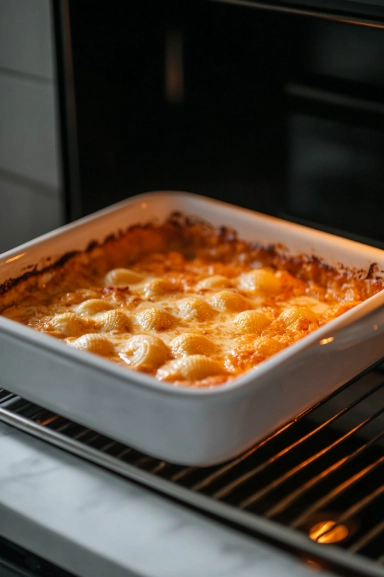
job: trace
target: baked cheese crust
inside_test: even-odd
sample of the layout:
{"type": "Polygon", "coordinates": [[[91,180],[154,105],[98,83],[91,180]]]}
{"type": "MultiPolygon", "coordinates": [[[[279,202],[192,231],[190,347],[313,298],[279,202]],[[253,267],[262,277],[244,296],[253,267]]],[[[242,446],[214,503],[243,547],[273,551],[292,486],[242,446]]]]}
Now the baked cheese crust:
{"type": "Polygon", "coordinates": [[[253,369],[259,364],[383,289],[382,280],[371,273],[363,275],[332,268],[310,255],[289,257],[277,248],[241,240],[237,232],[226,227],[216,228],[206,223],[175,213],[162,225],[151,223],[144,226],[134,226],[101,244],[94,244],[85,251],[70,255],[39,272],[9,281],[0,288],[0,311],[3,316],[42,332],[82,351],[99,355],[128,369],[145,373],[170,384],[179,386],[212,387],[227,383],[253,369]]]}

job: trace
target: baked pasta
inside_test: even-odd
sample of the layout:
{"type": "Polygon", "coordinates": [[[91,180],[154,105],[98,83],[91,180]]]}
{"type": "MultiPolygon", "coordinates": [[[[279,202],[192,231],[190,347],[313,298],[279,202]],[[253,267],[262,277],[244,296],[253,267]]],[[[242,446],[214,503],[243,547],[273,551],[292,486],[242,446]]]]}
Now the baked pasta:
{"type": "Polygon", "coordinates": [[[334,269],[311,255],[289,256],[277,247],[243,241],[237,232],[227,227],[218,228],[179,213],[173,213],[164,224],[151,223],[134,226],[100,243],[94,243],[85,251],[66,255],[57,262],[37,272],[30,272],[19,278],[9,280],[0,287],[0,312],[3,316],[42,332],[84,352],[99,355],[132,371],[143,372],[169,384],[181,386],[212,387],[224,384],[255,368],[264,361],[383,289],[382,279],[375,276],[374,264],[367,275],[334,269]]]}

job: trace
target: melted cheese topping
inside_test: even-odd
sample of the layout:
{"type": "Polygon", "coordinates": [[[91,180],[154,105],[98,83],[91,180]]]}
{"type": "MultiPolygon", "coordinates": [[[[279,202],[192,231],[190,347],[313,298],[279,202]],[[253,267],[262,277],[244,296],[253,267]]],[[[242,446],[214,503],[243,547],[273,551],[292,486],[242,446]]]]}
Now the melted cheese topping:
{"type": "Polygon", "coordinates": [[[2,311],[3,315],[49,335],[85,352],[100,355],[130,370],[144,372],[160,380],[177,385],[208,387],[231,381],[351,308],[368,296],[366,285],[327,271],[327,284],[318,281],[319,269],[297,275],[284,268],[284,261],[265,262],[255,257],[254,248],[244,243],[223,257],[224,241],[214,247],[196,244],[192,256],[179,250],[136,251],[134,258],[117,259],[103,258],[102,250],[97,253],[97,259],[69,265],[70,275],[59,272],[44,282],[18,295],[16,301],[2,311]]]}

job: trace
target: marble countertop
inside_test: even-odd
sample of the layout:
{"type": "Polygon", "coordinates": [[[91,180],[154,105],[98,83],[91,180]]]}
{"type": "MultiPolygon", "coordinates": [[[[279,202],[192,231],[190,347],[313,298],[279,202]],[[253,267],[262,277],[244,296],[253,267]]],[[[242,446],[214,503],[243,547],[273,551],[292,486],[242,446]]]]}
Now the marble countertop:
{"type": "Polygon", "coordinates": [[[331,577],[330,573],[313,568],[299,559],[260,541],[244,535],[103,469],[5,424],[0,422],[0,535],[80,577],[256,577],[314,577],[331,577]]]}

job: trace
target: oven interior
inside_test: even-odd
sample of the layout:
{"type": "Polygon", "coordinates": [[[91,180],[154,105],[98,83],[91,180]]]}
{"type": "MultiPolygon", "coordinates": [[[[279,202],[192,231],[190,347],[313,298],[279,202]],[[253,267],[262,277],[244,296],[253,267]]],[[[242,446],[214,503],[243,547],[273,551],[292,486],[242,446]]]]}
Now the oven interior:
{"type": "Polygon", "coordinates": [[[55,0],[55,11],[64,185],[68,222],[137,193],[153,190],[182,190],[198,193],[381,246],[384,242],[382,193],[384,141],[384,9],[379,2],[305,2],[189,0],[144,0],[134,4],[122,2],[55,0]]]}

